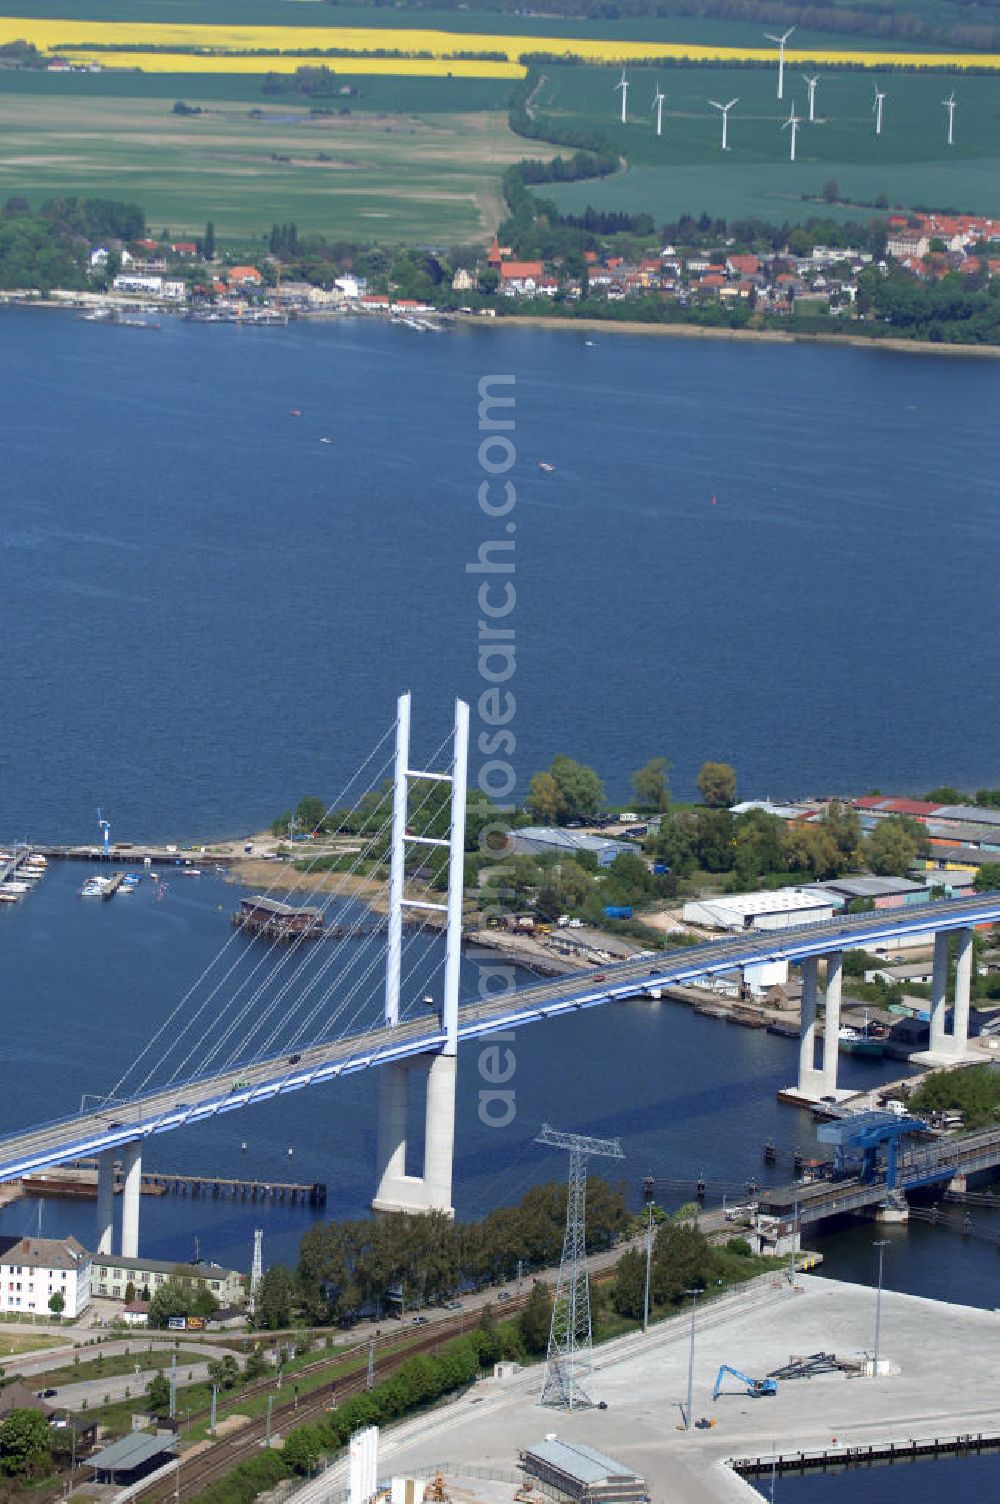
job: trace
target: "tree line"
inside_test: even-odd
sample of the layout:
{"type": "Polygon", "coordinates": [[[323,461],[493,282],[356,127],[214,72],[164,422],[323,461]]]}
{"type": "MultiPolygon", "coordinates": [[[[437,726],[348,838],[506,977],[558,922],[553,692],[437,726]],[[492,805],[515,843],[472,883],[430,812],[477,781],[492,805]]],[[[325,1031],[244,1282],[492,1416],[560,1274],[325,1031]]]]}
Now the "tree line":
{"type": "MultiPolygon", "coordinates": [[[[558,1261],[565,1229],[566,1185],[552,1183],[532,1187],[516,1205],[496,1208],[480,1220],[459,1224],[439,1213],[417,1218],[398,1213],[379,1218],[314,1224],[303,1236],[294,1280],[296,1301],[307,1322],[316,1326],[351,1317],[363,1310],[387,1310],[437,1303],[463,1289],[508,1279],[533,1268],[547,1267],[558,1261]]],[[[595,1177],[588,1182],[587,1242],[589,1251],[612,1246],[629,1222],[624,1190],[595,1177]]]]}

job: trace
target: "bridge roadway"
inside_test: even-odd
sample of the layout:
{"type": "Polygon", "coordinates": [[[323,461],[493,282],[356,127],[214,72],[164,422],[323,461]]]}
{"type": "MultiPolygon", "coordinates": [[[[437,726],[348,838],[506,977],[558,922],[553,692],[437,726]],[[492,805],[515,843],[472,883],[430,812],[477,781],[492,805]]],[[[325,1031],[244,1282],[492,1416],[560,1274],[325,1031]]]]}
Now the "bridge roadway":
{"type": "MultiPolygon", "coordinates": [[[[0,1182],[18,1178],[43,1166],[59,1164],[138,1141],[357,1071],[440,1051],[446,1040],[439,1019],[428,1017],[301,1049],[294,1061],[286,1053],[205,1076],[0,1138],[0,1182]]],[[[459,1011],[458,1038],[463,1042],[642,994],[648,988],[684,984],[762,961],[786,959],[792,961],[850,948],[866,947],[898,936],[960,929],[1000,921],[1000,892],[922,905],[909,911],[887,910],[773,932],[750,931],[693,946],[657,952],[539,984],[507,990],[492,1000],[465,1003],[459,1011]]],[[[506,964],[499,961],[484,964],[498,969],[506,964]]]]}

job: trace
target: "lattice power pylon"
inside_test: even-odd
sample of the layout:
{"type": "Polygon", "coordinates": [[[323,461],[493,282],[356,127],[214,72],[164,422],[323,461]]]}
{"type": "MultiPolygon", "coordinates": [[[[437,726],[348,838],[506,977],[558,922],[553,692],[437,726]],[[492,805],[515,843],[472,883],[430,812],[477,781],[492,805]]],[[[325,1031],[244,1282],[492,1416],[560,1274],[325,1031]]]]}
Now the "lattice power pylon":
{"type": "Polygon", "coordinates": [[[541,1403],[568,1409],[588,1407],[592,1404],[583,1382],[591,1370],[592,1335],[588,1268],[586,1260],[585,1221],[587,1162],[590,1157],[624,1158],[619,1139],[608,1140],[562,1132],[545,1123],[536,1142],[569,1151],[569,1167],[566,1228],[552,1317],[541,1403]]]}

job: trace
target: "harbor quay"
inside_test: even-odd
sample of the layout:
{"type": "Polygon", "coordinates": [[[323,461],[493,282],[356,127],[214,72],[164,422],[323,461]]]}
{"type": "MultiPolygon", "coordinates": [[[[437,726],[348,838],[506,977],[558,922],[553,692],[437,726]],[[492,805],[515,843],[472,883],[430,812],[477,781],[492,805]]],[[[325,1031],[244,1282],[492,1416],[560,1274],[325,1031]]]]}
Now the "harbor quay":
{"type": "MultiPolygon", "coordinates": [[[[690,1318],[686,1310],[650,1331],[616,1340],[596,1350],[587,1388],[593,1407],[561,1411],[540,1406],[541,1368],[481,1381],[468,1395],[441,1410],[382,1433],[378,1476],[427,1476],[438,1467],[473,1500],[499,1498],[487,1476],[506,1480],[517,1475],[519,1454],[549,1437],[590,1446],[640,1476],[650,1497],[678,1504],[750,1503],[761,1497],[732,1465],[768,1476],[772,1457],[786,1465],[799,1455],[836,1466],[870,1452],[926,1455],[956,1449],[956,1438],[996,1438],[1000,1432],[1000,1403],[994,1379],[998,1313],[882,1290],[879,1373],[872,1375],[877,1294],[865,1286],[799,1274],[793,1285],[783,1280],[763,1295],[734,1296],[696,1313],[691,1418],[709,1425],[684,1429],[690,1347],[690,1318]],[[757,1379],[803,1355],[834,1353],[846,1369],[778,1381],[773,1397],[749,1397],[745,1384],[726,1373],[717,1399],[712,1396],[723,1365],[757,1379]]],[[[319,1504],[320,1493],[303,1490],[300,1504],[319,1504]]],[[[338,1481],[335,1473],[320,1480],[328,1492],[338,1481]]]]}

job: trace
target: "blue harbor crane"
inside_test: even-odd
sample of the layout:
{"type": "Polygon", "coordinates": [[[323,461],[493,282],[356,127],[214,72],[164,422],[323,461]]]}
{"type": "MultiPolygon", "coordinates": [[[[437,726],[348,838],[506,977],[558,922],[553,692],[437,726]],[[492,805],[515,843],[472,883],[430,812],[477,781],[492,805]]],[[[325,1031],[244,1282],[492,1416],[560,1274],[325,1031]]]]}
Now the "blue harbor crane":
{"type": "Polygon", "coordinates": [[[102,817],[101,807],[97,808],[97,816],[98,824],[102,832],[103,844],[103,854],[106,859],[109,859],[110,853],[110,822],[102,817]]]}

